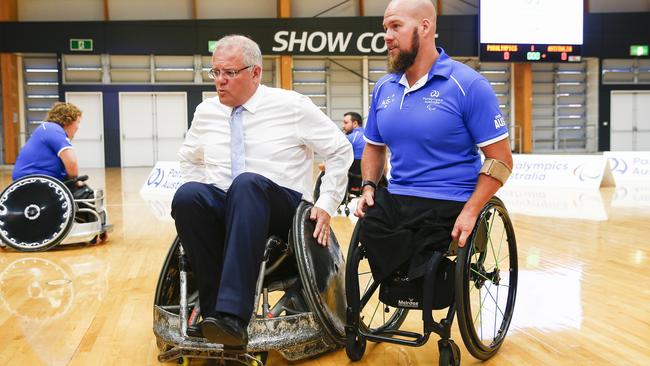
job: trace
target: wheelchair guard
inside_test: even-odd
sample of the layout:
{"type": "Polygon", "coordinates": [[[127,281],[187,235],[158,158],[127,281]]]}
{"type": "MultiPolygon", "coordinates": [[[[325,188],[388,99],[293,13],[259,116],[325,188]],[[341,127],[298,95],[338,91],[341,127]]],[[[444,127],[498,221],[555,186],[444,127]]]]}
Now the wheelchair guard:
{"type": "Polygon", "coordinates": [[[0,241],[18,251],[45,251],[59,244],[77,243],[90,241],[97,237],[106,236],[112,227],[107,224],[107,215],[103,206],[103,191],[99,190],[95,192],[95,197],[86,199],[76,199],[65,184],[54,178],[43,175],[28,175],[13,182],[0,193],[0,241]],[[92,218],[86,222],[76,222],[79,214],[84,214],[92,218]]]}
{"type": "Polygon", "coordinates": [[[245,350],[224,349],[223,345],[211,343],[205,339],[187,335],[187,326],[198,323],[198,293],[192,272],[179,239],[174,240],[161,271],[154,301],[154,331],[160,352],[158,359],[163,362],[182,358],[211,358],[237,361],[244,364],[264,364],[268,350],[276,350],[289,361],[315,356],[344,345],[345,301],[344,278],[345,265],[343,256],[335,236],[331,234],[328,248],[318,245],[312,235],[315,225],[309,218],[311,204],[302,201],[295,214],[288,244],[275,236],[268,239],[257,285],[255,312],[248,327],[249,341],[245,350]],[[275,302],[268,300],[271,292],[277,292],[279,299],[275,302]]]}
{"type": "Polygon", "coordinates": [[[420,346],[427,342],[432,331],[442,337],[438,342],[441,366],[460,365],[460,349],[450,338],[453,319],[457,315],[461,336],[470,354],[480,360],[486,360],[496,353],[505,339],[513,314],[516,295],[518,272],[516,241],[512,224],[504,204],[495,196],[481,209],[474,229],[463,248],[458,248],[456,243],[452,243],[446,253],[435,252],[429,262],[425,277],[411,281],[398,271],[381,283],[373,280],[363,243],[358,239],[363,220],[359,220],[352,235],[347,258],[346,275],[346,294],[348,305],[346,328],[346,353],[352,361],[360,360],[365,352],[366,341],[385,342],[411,346],[420,346]],[[422,334],[399,329],[409,309],[422,310],[423,330],[422,334]],[[437,322],[433,318],[432,310],[448,308],[446,317],[437,322]],[[375,316],[379,308],[383,315],[375,316]]]}

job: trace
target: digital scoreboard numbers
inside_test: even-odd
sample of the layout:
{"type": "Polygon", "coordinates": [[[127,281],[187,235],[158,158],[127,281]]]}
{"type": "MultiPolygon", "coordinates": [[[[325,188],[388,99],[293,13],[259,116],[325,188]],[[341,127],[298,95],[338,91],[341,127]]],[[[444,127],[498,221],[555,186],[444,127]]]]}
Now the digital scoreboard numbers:
{"type": "Polygon", "coordinates": [[[557,45],[535,44],[481,44],[480,55],[481,61],[494,62],[504,61],[505,62],[581,62],[581,45],[557,45]]]}
{"type": "Polygon", "coordinates": [[[577,62],[581,61],[583,38],[584,0],[480,0],[479,19],[479,36],[480,40],[479,57],[481,61],[506,62],[577,62]]]}

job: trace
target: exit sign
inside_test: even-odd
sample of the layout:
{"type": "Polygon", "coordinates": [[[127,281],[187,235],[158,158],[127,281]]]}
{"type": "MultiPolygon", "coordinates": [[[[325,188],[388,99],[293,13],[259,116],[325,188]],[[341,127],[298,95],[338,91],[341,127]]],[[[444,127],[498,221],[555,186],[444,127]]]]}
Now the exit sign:
{"type": "Polygon", "coordinates": [[[211,53],[213,53],[216,46],[216,42],[218,41],[213,40],[209,40],[208,43],[208,51],[211,53]]]}
{"type": "Polygon", "coordinates": [[[93,40],[91,39],[70,39],[70,50],[73,51],[93,51],[93,40]]]}
{"type": "Polygon", "coordinates": [[[630,48],[630,55],[633,56],[648,56],[649,52],[649,46],[647,45],[631,45],[630,48]]]}

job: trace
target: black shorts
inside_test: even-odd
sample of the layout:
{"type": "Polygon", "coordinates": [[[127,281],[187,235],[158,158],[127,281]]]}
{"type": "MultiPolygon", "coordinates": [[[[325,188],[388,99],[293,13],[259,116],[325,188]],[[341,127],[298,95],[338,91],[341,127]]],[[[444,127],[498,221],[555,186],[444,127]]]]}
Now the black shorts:
{"type": "Polygon", "coordinates": [[[386,188],[379,188],[375,195],[375,204],[366,213],[360,235],[360,239],[366,251],[374,279],[380,282],[399,268],[405,269],[410,279],[416,278],[424,274],[424,265],[431,257],[434,251],[446,251],[450,245],[452,227],[466,202],[422,198],[411,196],[390,194],[386,188]]]}

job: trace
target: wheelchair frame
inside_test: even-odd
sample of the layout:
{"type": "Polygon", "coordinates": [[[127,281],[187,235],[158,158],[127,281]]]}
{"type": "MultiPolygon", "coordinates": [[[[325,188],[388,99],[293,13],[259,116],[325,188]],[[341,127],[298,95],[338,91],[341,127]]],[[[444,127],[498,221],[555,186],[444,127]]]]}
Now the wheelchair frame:
{"type": "MultiPolygon", "coordinates": [[[[432,316],[433,306],[432,302],[438,266],[443,256],[443,252],[435,252],[427,264],[427,268],[423,283],[423,300],[422,308],[423,330],[422,334],[399,329],[409,310],[398,306],[388,322],[374,329],[364,324],[360,313],[381,284],[375,281],[369,282],[362,297],[359,291],[359,271],[357,267],[365,255],[365,250],[359,240],[359,234],[363,220],[359,220],[354,230],[348,251],[346,274],[346,294],[348,304],[346,330],[346,353],[353,362],[361,359],[365,350],[366,340],[418,347],[424,345],[433,331],[442,338],[438,341],[440,356],[439,365],[460,365],[460,349],[451,338],[451,331],[454,315],[457,315],[462,338],[467,348],[473,356],[481,360],[486,360],[496,353],[504,340],[513,314],[516,295],[517,275],[517,264],[516,241],[512,224],[503,203],[494,196],[480,212],[475,227],[464,248],[458,248],[456,243],[452,243],[445,256],[455,256],[454,298],[448,308],[446,316],[437,323],[432,316]],[[496,309],[502,312],[503,318],[494,341],[486,346],[477,335],[471,313],[470,285],[480,290],[488,280],[499,288],[501,279],[498,262],[491,272],[487,272],[483,266],[491,239],[490,235],[493,228],[495,215],[499,216],[504,226],[503,234],[507,235],[509,263],[507,304],[503,312],[496,303],[496,309]],[[472,263],[473,256],[479,254],[476,263],[472,263]]],[[[388,311],[390,306],[382,303],[379,299],[378,307],[383,304],[388,311]]],[[[480,303],[481,311],[485,299],[480,303]]],[[[491,292],[489,287],[486,296],[491,292]]]]}

